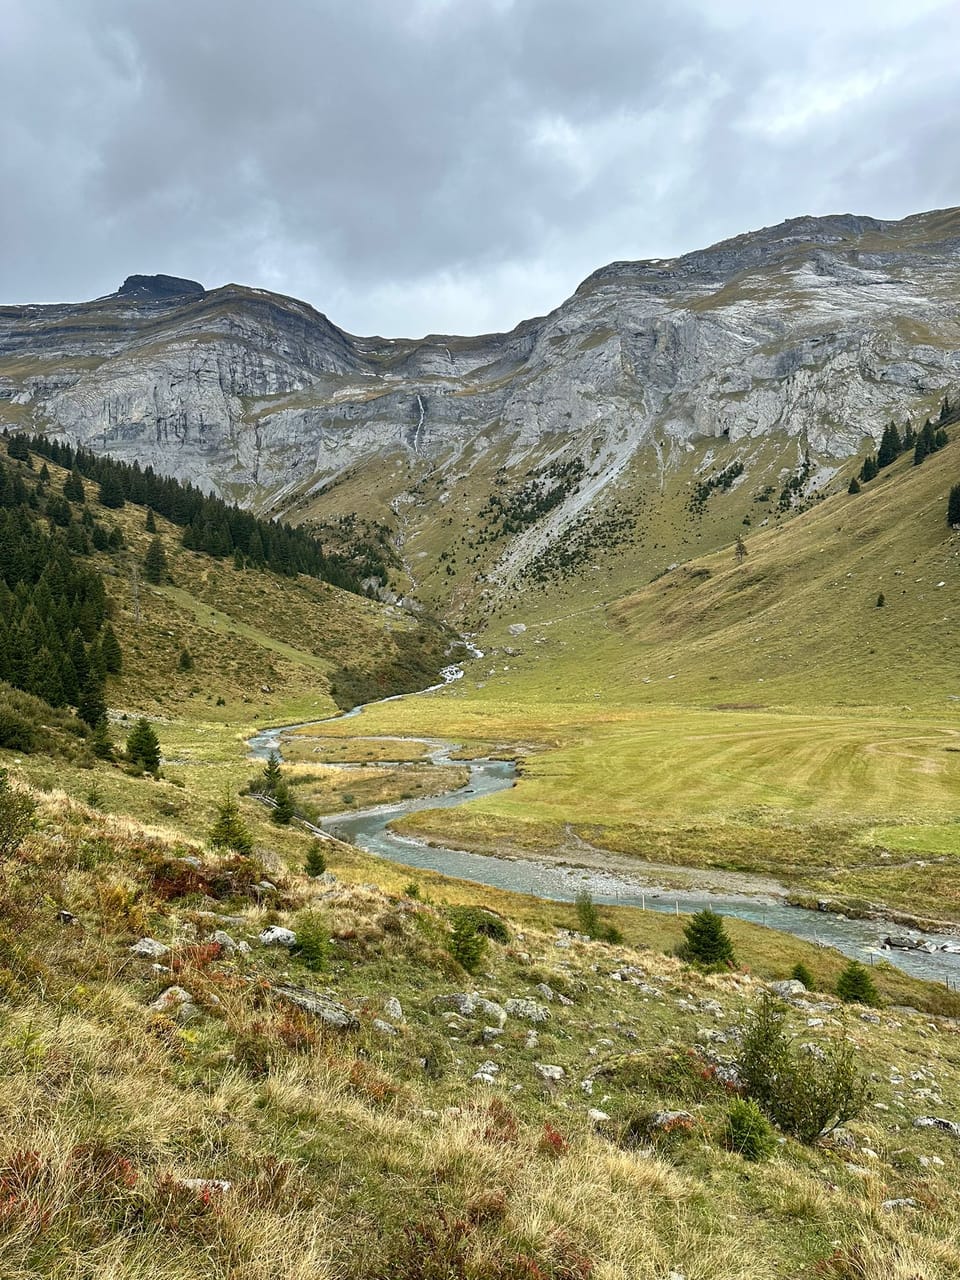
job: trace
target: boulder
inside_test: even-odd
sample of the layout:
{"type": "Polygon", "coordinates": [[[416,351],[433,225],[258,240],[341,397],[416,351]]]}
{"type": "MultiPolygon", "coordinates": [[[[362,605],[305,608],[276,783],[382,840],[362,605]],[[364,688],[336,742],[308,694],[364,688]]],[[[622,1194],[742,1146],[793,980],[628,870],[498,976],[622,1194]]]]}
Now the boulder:
{"type": "Polygon", "coordinates": [[[481,1016],[490,1020],[500,1026],[506,1021],[507,1013],[501,1005],[482,996],[477,992],[471,993],[453,993],[435,997],[431,1004],[435,1011],[452,1010],[461,1016],[467,1018],[475,1018],[481,1016]]]}
{"type": "Polygon", "coordinates": [[[273,984],[270,989],[275,996],[316,1017],[325,1025],[337,1030],[355,1030],[359,1025],[358,1019],[343,1005],[332,998],[318,992],[288,984],[273,984]]]}
{"type": "Polygon", "coordinates": [[[565,1073],[564,1068],[554,1064],[534,1063],[534,1073],[542,1082],[552,1085],[558,1084],[564,1079],[565,1073]]]}
{"type": "Polygon", "coordinates": [[[386,1016],[395,1023],[403,1022],[405,1020],[403,1010],[400,1001],[395,996],[391,996],[384,999],[383,1010],[386,1016]]]}
{"type": "Polygon", "coordinates": [[[806,986],[800,981],[796,979],[786,979],[788,980],[777,981],[770,984],[770,990],[782,998],[802,997],[808,994],[806,986]]]}
{"type": "Polygon", "coordinates": [[[550,1012],[546,1007],[529,998],[515,998],[507,1001],[505,1007],[506,1015],[535,1024],[543,1024],[549,1020],[550,1012]]]}
{"type": "Polygon", "coordinates": [[[142,958],[153,959],[159,959],[169,954],[170,947],[150,937],[143,937],[129,948],[132,955],[142,958]]]}
{"type": "Polygon", "coordinates": [[[284,927],[275,925],[265,928],[258,936],[260,943],[265,946],[281,946],[290,949],[296,945],[297,939],[295,932],[284,927]]]}
{"type": "Polygon", "coordinates": [[[915,1128],[934,1128],[956,1138],[960,1138],[960,1125],[945,1118],[929,1116],[916,1117],[913,1123],[915,1128]]]}

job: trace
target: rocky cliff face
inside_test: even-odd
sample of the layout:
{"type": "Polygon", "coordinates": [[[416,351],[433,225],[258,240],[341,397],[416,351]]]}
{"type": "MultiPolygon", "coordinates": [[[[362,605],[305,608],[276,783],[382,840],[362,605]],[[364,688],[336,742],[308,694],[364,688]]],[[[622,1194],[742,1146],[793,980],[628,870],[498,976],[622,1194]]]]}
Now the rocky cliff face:
{"type": "Polygon", "coordinates": [[[691,449],[711,459],[712,442],[728,442],[749,457],[757,444],[777,439],[792,459],[804,451],[825,465],[854,453],[892,417],[902,420],[960,381],[960,209],[887,222],[860,217],[801,218],[671,260],[614,263],[596,272],[557,310],[507,333],[473,338],[430,336],[418,341],[352,337],[302,302],[235,285],[213,290],[169,277],[131,277],[115,295],[76,306],[0,307],[0,419],[16,427],[51,430],[80,443],[197,482],[211,490],[279,511],[363,474],[378,491],[379,512],[401,513],[412,479],[434,474],[447,486],[496,463],[499,477],[519,480],[557,459],[583,459],[588,472],[542,519],[497,550],[497,562],[508,575],[540,552],[547,541],[607,501],[641,456],[657,473],[660,490],[691,449]]]}

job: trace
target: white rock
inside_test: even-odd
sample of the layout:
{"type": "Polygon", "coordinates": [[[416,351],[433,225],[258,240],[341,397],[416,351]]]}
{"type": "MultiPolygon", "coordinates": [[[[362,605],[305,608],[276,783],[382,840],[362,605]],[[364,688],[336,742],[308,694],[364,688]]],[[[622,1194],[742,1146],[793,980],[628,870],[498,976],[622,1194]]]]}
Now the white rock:
{"type": "Polygon", "coordinates": [[[129,948],[131,954],[142,958],[159,959],[169,954],[170,947],[150,937],[143,937],[129,948]]]}
{"type": "Polygon", "coordinates": [[[287,948],[293,948],[297,942],[296,932],[284,927],[275,925],[266,928],[258,935],[260,943],[265,946],[281,946],[287,948]]]}
{"type": "Polygon", "coordinates": [[[405,1021],[403,1010],[400,1002],[395,996],[391,996],[384,999],[383,1009],[386,1017],[396,1024],[405,1021]]]}
{"type": "Polygon", "coordinates": [[[534,1073],[543,1081],[550,1084],[556,1084],[563,1080],[565,1073],[564,1069],[559,1065],[539,1063],[534,1063],[534,1073]]]}

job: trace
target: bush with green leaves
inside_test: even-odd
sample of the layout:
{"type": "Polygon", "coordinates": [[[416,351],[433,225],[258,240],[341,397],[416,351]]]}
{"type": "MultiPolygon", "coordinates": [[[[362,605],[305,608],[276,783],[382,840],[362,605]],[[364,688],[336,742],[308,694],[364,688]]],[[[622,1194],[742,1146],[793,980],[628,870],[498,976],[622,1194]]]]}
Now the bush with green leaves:
{"type": "Polygon", "coordinates": [[[866,1082],[858,1070],[854,1045],[846,1036],[821,1046],[818,1053],[808,1053],[786,1033],[787,1006],[767,991],[761,998],[743,1033],[737,1068],[743,1091],[784,1131],[809,1144],[861,1113],[869,1096],[866,1082]]]}
{"type": "Polygon", "coordinates": [[[755,1101],[749,1098],[736,1098],[731,1105],[724,1126],[724,1146],[751,1162],[761,1162],[770,1158],[776,1148],[777,1142],[775,1134],[769,1121],[755,1101]]]}
{"type": "Polygon", "coordinates": [[[682,959],[707,969],[729,969],[735,962],[734,948],[725,928],[722,915],[707,908],[694,914],[684,928],[684,941],[678,952],[682,959]]]}
{"type": "Polygon", "coordinates": [[[477,931],[474,921],[467,915],[461,914],[458,918],[454,918],[453,929],[448,942],[448,951],[467,973],[474,974],[479,970],[486,951],[486,937],[477,931]]]}
{"type": "Polygon", "coordinates": [[[310,910],[300,914],[294,921],[294,930],[296,938],[295,952],[311,971],[320,972],[328,967],[331,950],[329,921],[320,911],[310,910]]]}
{"type": "Polygon", "coordinates": [[[880,1005],[880,997],[869,970],[862,964],[852,960],[839,975],[836,985],[836,993],[845,1003],[857,1003],[872,1007],[880,1005]]]}
{"type": "Polygon", "coordinates": [[[795,980],[801,982],[808,991],[812,991],[816,989],[816,981],[811,972],[803,962],[797,962],[791,971],[790,977],[795,980]]]}
{"type": "Polygon", "coordinates": [[[583,890],[576,895],[575,906],[580,931],[592,939],[615,944],[624,941],[621,932],[615,927],[604,922],[589,891],[583,890]]]}
{"type": "Polygon", "coordinates": [[[455,924],[460,919],[473,928],[475,932],[502,944],[510,942],[510,932],[505,922],[498,916],[480,907],[466,906],[454,908],[451,912],[451,917],[455,924]]]}

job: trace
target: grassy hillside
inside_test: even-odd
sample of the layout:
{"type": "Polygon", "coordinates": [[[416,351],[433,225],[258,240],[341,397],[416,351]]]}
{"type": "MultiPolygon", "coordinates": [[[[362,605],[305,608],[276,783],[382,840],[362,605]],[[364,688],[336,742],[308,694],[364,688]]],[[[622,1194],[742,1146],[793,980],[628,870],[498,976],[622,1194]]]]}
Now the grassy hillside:
{"type": "MultiPolygon", "coordinates": [[[[545,849],[567,860],[585,860],[583,842],[657,864],[716,867],[774,876],[797,891],[959,919],[960,904],[950,872],[960,856],[960,826],[955,821],[960,775],[956,713],[960,659],[960,536],[945,521],[947,494],[960,470],[960,440],[915,467],[905,456],[854,496],[839,492],[783,525],[746,535],[747,558],[739,565],[730,549],[688,563],[610,606],[586,603],[548,619],[532,615],[519,635],[493,631],[487,657],[472,666],[468,683],[429,698],[372,709],[365,732],[432,732],[507,748],[524,757],[519,786],[447,814],[422,813],[404,821],[405,829],[479,848],[545,849]]],[[[350,724],[328,726],[329,734],[349,734],[350,724]]]]}

